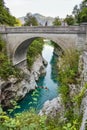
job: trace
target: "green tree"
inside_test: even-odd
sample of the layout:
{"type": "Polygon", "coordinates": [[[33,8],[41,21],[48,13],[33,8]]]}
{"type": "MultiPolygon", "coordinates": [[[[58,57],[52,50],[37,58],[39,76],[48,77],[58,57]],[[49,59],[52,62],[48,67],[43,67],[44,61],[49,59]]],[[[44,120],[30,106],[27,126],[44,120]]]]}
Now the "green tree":
{"type": "Polygon", "coordinates": [[[79,14],[79,20],[80,24],[82,22],[87,22],[87,8],[83,8],[81,12],[79,14]]]}
{"type": "Polygon", "coordinates": [[[30,26],[32,25],[33,26],[38,26],[38,22],[36,18],[30,13],[27,13],[26,17],[24,18],[25,22],[25,24],[23,25],[28,26],[26,25],[30,26]]]}
{"type": "Polygon", "coordinates": [[[16,25],[16,18],[10,14],[9,8],[6,7],[4,1],[5,0],[0,0],[0,24],[11,25],[9,26],[14,26],[15,23],[16,25]]]}
{"type": "Polygon", "coordinates": [[[0,0],[0,6],[3,6],[1,7],[5,6],[4,3],[4,1],[2,0],[0,0]]]}
{"type": "Polygon", "coordinates": [[[77,5],[75,6],[72,13],[74,14],[75,18],[77,23],[86,22],[87,22],[87,0],[83,0],[79,6],[77,5]]]}
{"type": "Polygon", "coordinates": [[[13,26],[22,26],[22,24],[20,20],[18,19],[16,19],[16,24],[13,26]]]}
{"type": "Polygon", "coordinates": [[[37,38],[39,39],[34,40],[30,46],[29,47],[27,54],[27,59],[28,67],[30,70],[34,62],[36,57],[40,54],[42,53],[43,45],[43,39],[41,38],[37,38]]]}
{"type": "Polygon", "coordinates": [[[60,18],[58,17],[56,17],[53,22],[53,25],[56,26],[60,26],[61,24],[60,18]]]}
{"type": "Polygon", "coordinates": [[[72,15],[67,15],[64,21],[69,25],[74,25],[75,20],[74,19],[72,15]]]}

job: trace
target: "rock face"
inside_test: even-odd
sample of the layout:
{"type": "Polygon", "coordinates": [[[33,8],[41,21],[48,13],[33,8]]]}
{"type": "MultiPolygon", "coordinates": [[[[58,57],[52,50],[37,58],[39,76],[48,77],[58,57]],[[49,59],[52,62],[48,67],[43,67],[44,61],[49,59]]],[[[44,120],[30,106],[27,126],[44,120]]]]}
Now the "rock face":
{"type": "MultiPolygon", "coordinates": [[[[78,95],[81,91],[85,84],[86,82],[87,84],[87,52],[85,52],[80,56],[79,65],[79,69],[78,67],[80,76],[79,79],[80,77],[80,83],[82,84],[77,84],[75,85],[76,84],[71,84],[69,85],[70,91],[70,96],[73,97],[77,94],[78,95]]],[[[42,109],[39,114],[39,115],[43,115],[43,114],[55,116],[58,111],[59,114],[60,112],[62,116],[63,115],[64,109],[63,104],[61,102],[61,98],[59,97],[56,98],[50,101],[49,100],[45,102],[45,103],[42,109]]],[[[78,107],[76,110],[76,108],[74,109],[75,113],[78,113],[78,115],[81,114],[82,112],[83,116],[81,125],[80,130],[86,130],[87,116],[87,89],[85,93],[85,94],[82,100],[80,111],[80,112],[79,114],[78,107]]]]}
{"type": "MultiPolygon", "coordinates": [[[[81,68],[80,66],[81,69],[80,70],[82,69],[81,80],[82,78],[81,82],[82,80],[82,85],[83,87],[86,82],[87,84],[87,52],[84,52],[82,56],[81,57],[81,63],[80,61],[81,65],[80,64],[81,68]]],[[[82,122],[80,130],[86,130],[86,126],[87,120],[86,122],[87,118],[87,89],[84,96],[84,98],[82,100],[81,107],[81,111],[83,114],[82,122]]]]}
{"type": "Polygon", "coordinates": [[[61,102],[61,98],[59,97],[57,97],[55,98],[54,99],[50,101],[51,100],[48,100],[45,102],[43,107],[41,111],[40,109],[39,115],[44,115],[44,114],[53,116],[57,116],[55,115],[59,113],[61,116],[63,112],[63,104],[61,102]]]}
{"type": "MultiPolygon", "coordinates": [[[[44,26],[47,21],[48,26],[52,26],[54,24],[52,24],[54,20],[54,18],[52,17],[47,17],[37,13],[33,14],[29,13],[36,18],[39,24],[44,26]]],[[[23,25],[25,23],[24,18],[26,16],[22,17],[19,18],[23,25]]]]}
{"type": "Polygon", "coordinates": [[[60,47],[56,46],[58,47],[54,47],[54,54],[57,56],[61,56],[63,52],[63,51],[60,47]]]}
{"type": "Polygon", "coordinates": [[[34,90],[37,86],[36,81],[39,79],[40,75],[44,74],[46,73],[45,68],[45,66],[47,63],[40,54],[39,56],[38,54],[38,56],[35,61],[32,67],[31,71],[30,72],[27,68],[23,68],[24,77],[21,81],[17,81],[19,80],[13,76],[9,77],[8,81],[3,81],[5,80],[0,79],[0,101],[2,105],[4,108],[8,107],[12,107],[11,106],[10,100],[15,99],[19,100],[23,98],[26,94],[27,93],[32,90],[34,90]],[[44,64],[45,62],[45,65],[44,64]]]}

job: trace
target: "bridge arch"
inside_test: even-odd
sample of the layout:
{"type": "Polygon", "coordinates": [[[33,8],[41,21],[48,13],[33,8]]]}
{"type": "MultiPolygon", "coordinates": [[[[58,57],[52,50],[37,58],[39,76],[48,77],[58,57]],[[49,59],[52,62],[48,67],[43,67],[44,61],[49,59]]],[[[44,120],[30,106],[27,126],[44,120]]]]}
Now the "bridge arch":
{"type": "Polygon", "coordinates": [[[53,38],[41,37],[31,37],[33,38],[29,38],[25,40],[21,43],[20,44],[15,46],[13,54],[13,58],[12,58],[14,66],[15,65],[16,65],[20,63],[21,63],[21,62],[26,60],[27,51],[29,46],[30,46],[30,43],[31,45],[33,41],[38,38],[42,38],[50,40],[54,42],[64,51],[64,46],[62,46],[60,39],[57,44],[56,40],[51,39],[53,38]]]}
{"type": "Polygon", "coordinates": [[[87,41],[87,32],[86,25],[80,25],[82,26],[77,26],[57,27],[50,26],[48,27],[42,27],[44,26],[38,27],[31,27],[27,26],[21,27],[6,27],[0,28],[0,32],[3,36],[3,40],[4,38],[7,42],[7,50],[9,58],[12,60],[13,65],[17,65],[18,64],[24,60],[26,59],[26,55],[27,49],[29,45],[35,38],[40,37],[51,40],[58,44],[64,51],[68,49],[73,46],[74,48],[81,49],[81,50],[85,48],[87,41]]]}

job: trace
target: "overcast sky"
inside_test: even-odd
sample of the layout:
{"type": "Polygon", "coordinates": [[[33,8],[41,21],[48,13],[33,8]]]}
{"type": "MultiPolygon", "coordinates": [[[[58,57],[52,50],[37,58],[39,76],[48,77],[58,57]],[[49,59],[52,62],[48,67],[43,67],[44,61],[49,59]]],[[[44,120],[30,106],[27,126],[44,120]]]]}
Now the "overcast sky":
{"type": "Polygon", "coordinates": [[[81,3],[83,1],[81,0],[4,0],[6,5],[10,10],[11,14],[17,17],[25,16],[28,12],[35,13],[39,13],[45,16],[50,16],[54,17],[59,16],[61,18],[67,17],[66,16],[67,14],[71,14],[74,6],[77,4],[77,5],[81,3]]]}

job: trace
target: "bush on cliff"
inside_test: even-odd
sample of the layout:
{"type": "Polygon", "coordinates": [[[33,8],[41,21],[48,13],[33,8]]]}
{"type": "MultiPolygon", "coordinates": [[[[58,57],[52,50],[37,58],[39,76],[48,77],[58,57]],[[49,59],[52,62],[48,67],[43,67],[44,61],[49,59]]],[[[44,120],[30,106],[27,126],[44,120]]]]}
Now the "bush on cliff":
{"type": "Polygon", "coordinates": [[[43,47],[43,39],[41,38],[37,38],[39,39],[34,40],[29,47],[27,54],[27,59],[28,67],[30,70],[35,60],[35,58],[39,55],[37,54],[41,54],[43,47]]]}
{"type": "MultiPolygon", "coordinates": [[[[63,102],[65,106],[65,114],[64,116],[66,120],[65,121],[61,120],[61,119],[58,114],[56,117],[42,116],[37,115],[33,110],[33,112],[31,111],[24,112],[15,116],[14,118],[9,117],[6,113],[1,112],[0,115],[0,128],[3,130],[29,130],[27,129],[32,130],[65,130],[71,129],[69,130],[79,130],[80,122],[80,117],[77,116],[79,115],[75,115],[73,111],[73,105],[71,97],[70,99],[69,90],[70,92],[68,84],[75,83],[76,83],[76,79],[78,71],[78,67],[79,53],[75,50],[70,50],[70,51],[64,54],[61,60],[61,65],[59,69],[59,73],[60,89],[60,93],[62,97],[63,102]]],[[[1,49],[0,53],[3,55],[0,55],[1,58],[0,59],[3,67],[4,66],[5,66],[4,70],[7,70],[4,72],[9,72],[9,74],[7,76],[10,74],[14,73],[13,72],[10,68],[11,67],[9,62],[7,59],[6,61],[7,57],[2,51],[4,49],[1,49]],[[4,63],[7,62],[6,64],[4,63]]],[[[33,57],[34,58],[38,55],[39,51],[41,54],[42,48],[43,47],[40,48],[36,46],[39,45],[37,41],[34,42],[35,46],[33,45],[31,46],[34,46],[29,49],[33,51],[32,52],[31,54],[29,50],[30,58],[30,60],[32,55],[33,57]],[[36,48],[32,48],[35,47],[36,47],[36,48]],[[34,53],[35,51],[35,55],[34,53]],[[35,44],[36,43],[38,44],[35,44]]],[[[4,73],[2,71],[0,74],[2,73],[4,77],[4,73]]],[[[42,46],[42,43],[40,43],[41,45],[42,46]]],[[[33,62],[34,60],[33,58],[33,62]]],[[[80,95],[79,97],[81,97],[80,95]]],[[[30,66],[29,67],[30,69],[30,66]]]]}
{"type": "Polygon", "coordinates": [[[77,124],[76,129],[77,130],[79,129],[81,118],[79,114],[78,116],[78,114],[74,112],[74,106],[75,102],[73,102],[73,99],[74,97],[70,95],[71,90],[70,87],[71,84],[75,84],[76,86],[77,82],[77,78],[79,78],[78,75],[79,77],[78,71],[79,55],[80,55],[78,51],[73,48],[70,48],[69,50],[65,52],[61,59],[59,61],[59,79],[58,77],[60,84],[59,93],[61,94],[62,100],[63,103],[65,108],[64,107],[65,111],[64,116],[66,119],[66,123],[74,124],[72,123],[74,122],[72,121],[77,120],[77,124]]]}
{"type": "Polygon", "coordinates": [[[6,50],[6,43],[5,42],[1,37],[0,35],[0,77],[4,79],[10,78],[8,77],[11,75],[13,75],[19,78],[23,77],[22,76],[21,73],[19,73],[20,70],[12,66],[12,64],[7,55],[6,50]]]}

